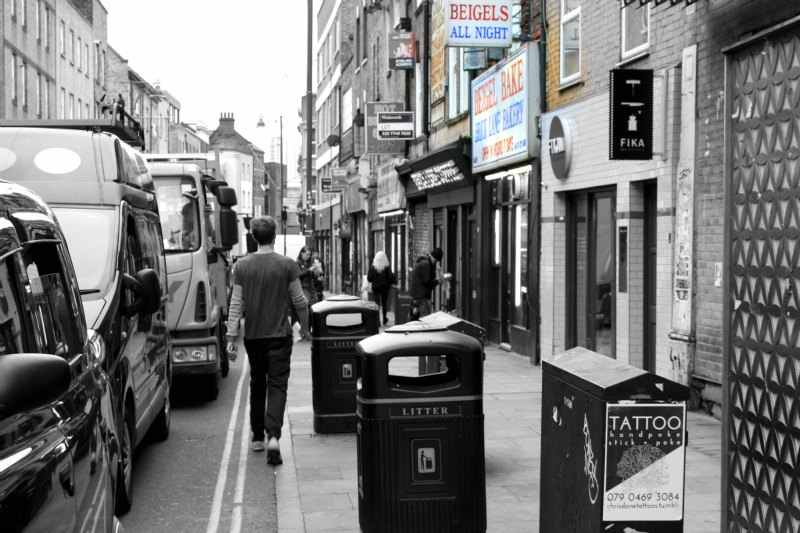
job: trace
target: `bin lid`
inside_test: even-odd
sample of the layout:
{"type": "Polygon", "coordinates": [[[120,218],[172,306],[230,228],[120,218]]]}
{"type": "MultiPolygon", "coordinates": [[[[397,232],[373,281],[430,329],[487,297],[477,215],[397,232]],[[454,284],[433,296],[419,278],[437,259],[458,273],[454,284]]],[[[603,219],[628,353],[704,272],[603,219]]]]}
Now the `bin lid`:
{"type": "Polygon", "coordinates": [[[357,297],[346,295],[339,295],[327,299],[321,302],[316,303],[311,306],[312,313],[317,314],[329,314],[333,312],[342,313],[357,313],[365,311],[378,312],[379,310],[378,306],[373,302],[364,301],[357,297]]]}
{"type": "Polygon", "coordinates": [[[486,340],[486,333],[485,329],[478,325],[446,312],[439,311],[420,318],[420,321],[431,325],[466,334],[475,338],[485,344],[486,340]]]}
{"type": "Polygon", "coordinates": [[[685,386],[641,369],[582,347],[576,347],[555,356],[553,360],[543,362],[543,372],[548,373],[567,383],[592,395],[606,400],[645,399],[660,401],[675,401],[689,399],[689,390],[685,386]]]}
{"type": "Polygon", "coordinates": [[[428,327],[423,323],[416,321],[387,329],[382,333],[367,338],[357,343],[357,351],[367,356],[429,355],[428,351],[449,350],[468,355],[472,354],[482,360],[483,348],[479,341],[468,335],[443,329],[433,329],[428,327]],[[411,334],[423,332],[427,335],[411,334]],[[398,329],[406,325],[408,329],[398,329]]]}
{"type": "Polygon", "coordinates": [[[393,326],[385,329],[385,333],[402,334],[426,332],[446,331],[448,328],[442,324],[424,322],[420,320],[417,320],[393,326]]]}

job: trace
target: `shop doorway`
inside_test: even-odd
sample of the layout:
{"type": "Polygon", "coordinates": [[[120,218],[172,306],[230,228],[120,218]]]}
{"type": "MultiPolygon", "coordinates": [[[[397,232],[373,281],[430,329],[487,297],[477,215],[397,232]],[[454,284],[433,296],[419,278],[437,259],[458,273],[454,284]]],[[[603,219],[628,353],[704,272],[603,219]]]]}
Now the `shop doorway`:
{"type": "Polygon", "coordinates": [[[645,184],[644,191],[644,312],[644,341],[643,366],[645,371],[656,372],[656,332],[657,310],[656,304],[657,278],[657,181],[652,181],[645,184]]]}
{"type": "Polygon", "coordinates": [[[616,317],[616,248],[615,244],[616,230],[615,188],[570,195],[568,205],[568,235],[567,282],[568,300],[567,333],[569,347],[582,346],[610,357],[615,357],[616,317]]]}

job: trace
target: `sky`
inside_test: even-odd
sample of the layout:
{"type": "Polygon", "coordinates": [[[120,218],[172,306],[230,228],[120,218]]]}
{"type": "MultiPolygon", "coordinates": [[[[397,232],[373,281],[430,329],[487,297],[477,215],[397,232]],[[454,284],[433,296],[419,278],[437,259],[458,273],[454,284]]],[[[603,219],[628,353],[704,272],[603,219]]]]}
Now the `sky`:
{"type": "Polygon", "coordinates": [[[158,83],[180,101],[182,122],[204,122],[212,130],[217,127],[220,113],[234,113],[236,130],[263,150],[268,151],[267,137],[278,134],[278,119],[283,114],[284,130],[284,154],[290,180],[295,177],[301,139],[298,131],[300,100],[306,90],[306,45],[307,3],[301,0],[226,0],[222,2],[206,0],[101,0],[108,12],[108,42],[123,57],[128,60],[130,67],[152,84],[158,83]],[[256,124],[261,115],[270,131],[260,135],[256,124]]]}

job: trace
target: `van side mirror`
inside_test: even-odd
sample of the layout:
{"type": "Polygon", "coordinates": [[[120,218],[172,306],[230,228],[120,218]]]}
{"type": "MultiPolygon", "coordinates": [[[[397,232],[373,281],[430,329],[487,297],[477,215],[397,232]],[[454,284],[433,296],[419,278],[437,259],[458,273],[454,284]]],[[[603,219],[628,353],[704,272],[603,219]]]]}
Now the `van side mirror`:
{"type": "Polygon", "coordinates": [[[43,406],[55,400],[68,391],[71,381],[71,372],[68,362],[63,358],[55,355],[35,354],[11,354],[0,357],[0,419],[27,410],[43,406]]]}
{"type": "Polygon", "coordinates": [[[229,208],[223,207],[220,211],[220,236],[222,249],[228,251],[239,242],[237,216],[236,212],[229,208]]]}
{"type": "Polygon", "coordinates": [[[152,314],[158,311],[161,305],[161,298],[162,296],[160,282],[158,275],[153,269],[147,268],[138,271],[135,277],[127,274],[123,274],[123,279],[124,289],[133,291],[134,297],[134,301],[132,305],[128,306],[124,309],[124,313],[128,316],[132,316],[138,314],[152,314]]]}
{"type": "Polygon", "coordinates": [[[219,204],[223,207],[232,207],[237,205],[237,197],[235,189],[231,187],[227,186],[221,186],[216,189],[215,193],[219,204]]]}

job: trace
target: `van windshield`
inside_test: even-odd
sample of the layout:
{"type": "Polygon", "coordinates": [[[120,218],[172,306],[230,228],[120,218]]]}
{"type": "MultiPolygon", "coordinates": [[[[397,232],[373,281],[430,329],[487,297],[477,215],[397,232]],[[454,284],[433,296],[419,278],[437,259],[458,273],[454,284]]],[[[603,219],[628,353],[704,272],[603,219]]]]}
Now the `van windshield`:
{"type": "Polygon", "coordinates": [[[54,211],[65,235],[70,253],[75,269],[81,294],[87,295],[95,293],[100,294],[110,282],[115,270],[114,260],[118,257],[114,251],[117,232],[117,223],[116,208],[80,207],[53,207],[54,211]]]}
{"type": "Polygon", "coordinates": [[[187,252],[197,251],[200,245],[200,227],[198,193],[194,181],[188,178],[174,177],[156,177],[155,182],[164,243],[164,249],[166,253],[187,252]]]}

